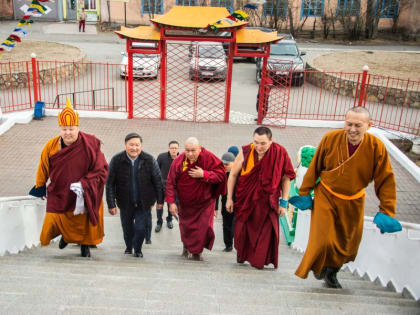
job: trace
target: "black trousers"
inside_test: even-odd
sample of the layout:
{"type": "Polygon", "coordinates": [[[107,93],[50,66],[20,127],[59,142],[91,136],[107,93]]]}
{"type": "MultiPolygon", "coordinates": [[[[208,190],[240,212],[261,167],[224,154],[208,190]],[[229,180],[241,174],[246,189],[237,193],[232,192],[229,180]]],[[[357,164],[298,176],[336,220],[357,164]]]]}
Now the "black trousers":
{"type": "Polygon", "coordinates": [[[223,226],[223,236],[224,242],[226,247],[232,247],[233,245],[234,231],[234,213],[230,213],[228,212],[224,209],[222,209],[221,214],[222,212],[223,226]]]}
{"type": "MultiPolygon", "coordinates": [[[[163,223],[163,214],[164,210],[163,209],[161,210],[156,210],[157,216],[157,224],[162,225],[163,223]]],[[[169,210],[169,203],[165,203],[167,204],[167,208],[168,214],[166,218],[167,223],[168,222],[172,222],[172,215],[169,210]]]]}
{"type": "Polygon", "coordinates": [[[135,252],[141,251],[144,239],[148,240],[151,236],[151,228],[152,222],[151,213],[151,209],[145,209],[140,205],[136,206],[138,207],[132,206],[126,209],[121,209],[120,214],[121,221],[125,243],[128,250],[133,248],[135,252]]]}

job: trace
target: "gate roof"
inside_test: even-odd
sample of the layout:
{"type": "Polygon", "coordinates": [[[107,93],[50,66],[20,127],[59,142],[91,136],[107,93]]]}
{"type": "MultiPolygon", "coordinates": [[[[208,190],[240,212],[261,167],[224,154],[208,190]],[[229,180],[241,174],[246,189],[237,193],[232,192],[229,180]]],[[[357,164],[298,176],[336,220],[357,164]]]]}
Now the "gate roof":
{"type": "Polygon", "coordinates": [[[216,26],[221,29],[236,28],[249,23],[245,21],[229,21],[233,23],[221,20],[231,15],[225,7],[212,7],[190,6],[173,6],[169,12],[163,15],[150,20],[153,22],[160,25],[183,28],[193,28],[198,29],[205,28],[210,24],[220,21],[216,26]]]}

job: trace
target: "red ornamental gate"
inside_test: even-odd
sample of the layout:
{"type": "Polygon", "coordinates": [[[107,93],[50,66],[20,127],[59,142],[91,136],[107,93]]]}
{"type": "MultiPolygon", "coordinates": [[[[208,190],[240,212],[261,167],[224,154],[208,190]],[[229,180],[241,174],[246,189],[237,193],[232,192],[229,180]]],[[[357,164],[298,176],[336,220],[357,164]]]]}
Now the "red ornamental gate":
{"type": "Polygon", "coordinates": [[[179,120],[199,122],[229,122],[229,114],[230,88],[232,78],[231,73],[233,60],[228,44],[223,46],[221,42],[170,42],[160,41],[160,44],[140,43],[132,43],[136,53],[129,53],[128,70],[128,82],[132,92],[132,117],[142,118],[179,120]],[[145,47],[150,44],[154,47],[145,47]]]}

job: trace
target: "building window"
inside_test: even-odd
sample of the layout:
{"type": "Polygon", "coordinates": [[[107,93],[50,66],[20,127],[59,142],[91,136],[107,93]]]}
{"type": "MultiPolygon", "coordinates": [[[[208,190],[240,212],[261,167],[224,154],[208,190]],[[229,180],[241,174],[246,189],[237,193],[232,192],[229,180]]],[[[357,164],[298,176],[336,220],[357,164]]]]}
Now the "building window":
{"type": "Polygon", "coordinates": [[[376,4],[376,12],[377,16],[379,10],[379,17],[384,18],[393,18],[398,16],[398,11],[399,7],[398,4],[398,0],[378,0],[376,4]]]}
{"type": "Polygon", "coordinates": [[[84,9],[87,10],[96,10],[96,0],[84,0],[84,9]]]}
{"type": "Polygon", "coordinates": [[[319,17],[323,15],[324,4],[324,0],[302,0],[302,2],[301,17],[305,16],[312,17],[319,17]]]}
{"type": "Polygon", "coordinates": [[[358,16],[360,12],[360,0],[338,0],[337,7],[337,15],[342,16],[358,16]]]}
{"type": "Polygon", "coordinates": [[[275,16],[279,17],[286,18],[287,14],[287,12],[288,0],[267,0],[264,4],[264,15],[267,16],[275,16]]]}
{"type": "Polygon", "coordinates": [[[147,13],[154,14],[163,14],[163,0],[142,0],[142,4],[141,13],[144,14],[144,13],[149,14],[147,13]]]}
{"type": "Polygon", "coordinates": [[[229,12],[233,12],[233,0],[211,0],[211,6],[214,7],[226,7],[226,8],[229,12]]]}
{"type": "Polygon", "coordinates": [[[197,0],[176,0],[176,5],[183,6],[197,6],[197,0]]]}

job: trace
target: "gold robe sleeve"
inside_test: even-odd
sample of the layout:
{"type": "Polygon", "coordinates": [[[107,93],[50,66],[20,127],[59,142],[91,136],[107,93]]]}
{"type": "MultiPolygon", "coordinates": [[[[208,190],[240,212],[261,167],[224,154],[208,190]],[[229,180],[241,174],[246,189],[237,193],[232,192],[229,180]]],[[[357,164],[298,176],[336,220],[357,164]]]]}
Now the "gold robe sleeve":
{"type": "Polygon", "coordinates": [[[56,153],[58,150],[59,139],[60,137],[58,136],[48,141],[46,145],[44,147],[41,154],[41,158],[38,167],[36,175],[36,180],[35,187],[37,188],[45,185],[48,180],[49,176],[49,157],[56,153]]]}
{"type": "Polygon", "coordinates": [[[377,152],[375,155],[375,167],[373,175],[374,184],[375,192],[380,202],[379,209],[383,213],[392,217],[396,216],[395,215],[396,209],[396,184],[394,175],[390,161],[389,155],[384,145],[382,143],[378,147],[377,152]]]}

